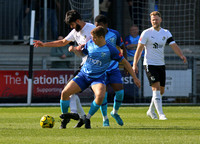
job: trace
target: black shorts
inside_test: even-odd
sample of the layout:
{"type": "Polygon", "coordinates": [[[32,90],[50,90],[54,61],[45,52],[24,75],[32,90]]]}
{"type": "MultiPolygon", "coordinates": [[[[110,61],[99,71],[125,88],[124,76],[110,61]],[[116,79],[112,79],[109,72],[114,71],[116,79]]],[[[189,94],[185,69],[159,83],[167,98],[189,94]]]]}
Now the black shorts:
{"type": "Polygon", "coordinates": [[[146,65],[144,66],[146,73],[147,77],[149,81],[150,87],[153,83],[157,82],[160,82],[160,86],[161,86],[165,87],[166,75],[165,69],[165,65],[160,66],[150,65],[146,65]]]}

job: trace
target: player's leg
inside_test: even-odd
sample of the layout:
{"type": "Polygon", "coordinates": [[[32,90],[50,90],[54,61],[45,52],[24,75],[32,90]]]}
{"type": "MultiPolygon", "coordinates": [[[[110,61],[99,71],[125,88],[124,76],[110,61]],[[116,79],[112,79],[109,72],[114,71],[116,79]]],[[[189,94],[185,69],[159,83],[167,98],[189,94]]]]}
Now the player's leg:
{"type": "Polygon", "coordinates": [[[160,82],[155,82],[157,83],[152,84],[151,88],[152,86],[152,96],[155,107],[159,116],[162,115],[164,115],[162,108],[162,101],[160,93],[160,82]]]}
{"type": "MultiPolygon", "coordinates": [[[[86,116],[81,104],[80,101],[79,97],[76,95],[75,96],[73,99],[70,99],[70,109],[73,110],[74,114],[76,112],[79,114],[80,118],[78,122],[74,127],[75,128],[80,128],[84,123],[85,118],[86,116]],[[72,101],[74,102],[71,102],[72,101]]],[[[73,77],[69,79],[69,81],[74,77],[80,72],[80,69],[78,70],[74,73],[73,77]]],[[[82,66],[78,67],[81,68],[81,67],[82,66]]]]}
{"type": "MultiPolygon", "coordinates": [[[[161,100],[161,104],[162,102],[162,96],[164,93],[165,87],[164,86],[160,86],[160,90],[161,100]]],[[[162,115],[158,117],[160,118],[158,119],[163,120],[167,120],[167,119],[165,115],[162,115]]]]}
{"type": "Polygon", "coordinates": [[[147,112],[147,116],[148,116],[153,119],[158,119],[158,118],[155,112],[155,107],[153,99],[153,98],[152,96],[151,102],[149,108],[147,112]]]}
{"type": "MultiPolygon", "coordinates": [[[[70,109],[71,113],[77,113],[78,109],[77,111],[77,102],[76,102],[78,97],[75,93],[74,95],[71,95],[70,98],[70,109]]],[[[67,83],[69,83],[80,71],[81,70],[77,70],[73,75],[74,76],[70,77],[67,83]]]]}
{"type": "Polygon", "coordinates": [[[84,126],[84,123],[86,116],[81,104],[80,101],[79,97],[77,95],[76,100],[77,111],[80,117],[79,121],[78,122],[74,127],[75,128],[80,128],[83,124],[84,126]]]}
{"type": "Polygon", "coordinates": [[[160,86],[160,91],[161,97],[163,95],[165,90],[165,86],[160,86]]]}
{"type": "MultiPolygon", "coordinates": [[[[62,92],[61,95],[60,103],[61,111],[64,114],[68,112],[68,110],[70,103],[70,95],[71,95],[80,91],[81,91],[81,89],[77,83],[73,81],[70,81],[65,87],[62,92]]],[[[71,120],[69,118],[65,119],[67,118],[63,118],[61,122],[61,124],[60,128],[62,129],[66,128],[67,123],[71,120]]]]}
{"type": "MultiPolygon", "coordinates": [[[[88,85],[85,79],[84,78],[83,74],[80,72],[76,77],[67,84],[61,94],[61,101],[60,106],[61,104],[61,109],[62,113],[66,113],[68,112],[69,104],[70,104],[69,100],[69,96],[73,94],[77,93],[84,90],[84,89],[88,87],[88,85]]],[[[66,124],[68,123],[62,123],[61,121],[61,128],[66,128],[66,124]]],[[[68,119],[67,117],[67,119],[63,119],[65,122],[65,120],[67,121],[68,119]]]]}
{"type": "MultiPolygon", "coordinates": [[[[59,117],[64,118],[62,117],[76,120],[80,120],[76,118],[79,117],[81,118],[79,119],[84,119],[85,117],[85,113],[81,105],[80,100],[78,96],[79,95],[73,94],[75,95],[71,95],[70,98],[70,109],[71,113],[69,113],[63,114],[59,117]]],[[[80,71],[80,69],[78,70],[74,73],[72,77],[70,77],[67,83],[69,83],[80,71]]]]}
{"type": "MultiPolygon", "coordinates": [[[[153,112],[153,113],[155,113],[155,106],[153,100],[152,99],[149,107],[149,111],[153,112]]],[[[161,94],[161,98],[164,93],[165,87],[162,86],[160,86],[160,94],[161,94]]],[[[157,117],[157,116],[156,116],[157,117]]],[[[157,119],[157,118],[156,119],[157,119]]]]}
{"type": "Polygon", "coordinates": [[[152,95],[151,102],[149,108],[147,112],[147,116],[148,116],[153,119],[158,119],[157,114],[155,112],[155,107],[154,103],[153,94],[152,95]]]}
{"type": "Polygon", "coordinates": [[[118,111],[122,103],[124,98],[124,94],[123,85],[118,83],[119,84],[114,84],[115,83],[111,84],[111,85],[115,92],[114,102],[113,106],[113,110],[111,111],[111,115],[114,119],[115,117],[116,122],[120,125],[122,126],[123,125],[123,121],[119,115],[118,116],[118,111]]]}
{"type": "Polygon", "coordinates": [[[111,84],[111,85],[115,92],[114,102],[113,109],[113,113],[118,113],[118,111],[122,103],[124,98],[124,94],[123,85],[122,84],[118,84],[114,83],[116,84],[111,84]]]}
{"type": "Polygon", "coordinates": [[[110,84],[113,89],[115,92],[114,102],[113,109],[111,113],[111,115],[114,119],[115,117],[116,122],[120,125],[122,126],[123,125],[123,121],[119,115],[118,116],[118,111],[122,103],[124,98],[124,94],[122,78],[121,74],[119,70],[120,69],[115,69],[111,71],[110,80],[110,84]]]}
{"type": "Polygon", "coordinates": [[[72,95],[81,91],[81,89],[77,83],[72,80],[72,81],[69,82],[62,91],[61,93],[61,97],[60,104],[62,113],[66,113],[68,112],[68,108],[70,104],[70,95],[72,95]]]}
{"type": "Polygon", "coordinates": [[[60,118],[63,119],[68,119],[79,120],[80,118],[77,111],[77,105],[76,100],[78,96],[75,94],[74,94],[70,96],[70,111],[72,112],[68,113],[64,113],[60,115],[60,118]]]}
{"type": "Polygon", "coordinates": [[[90,123],[90,119],[96,112],[99,108],[100,106],[103,102],[106,90],[105,80],[104,82],[105,77],[104,76],[102,77],[98,79],[97,78],[95,82],[94,80],[91,84],[91,87],[95,95],[96,96],[94,100],[91,104],[89,112],[86,117],[85,122],[85,128],[91,128],[90,123]]]}
{"type": "MultiPolygon", "coordinates": [[[[158,118],[155,112],[155,107],[153,99],[153,95],[151,101],[149,108],[147,112],[147,116],[151,117],[153,119],[158,119],[158,118]]],[[[161,86],[160,85],[160,89],[161,99],[162,99],[162,95],[164,94],[165,87],[161,86]]],[[[162,100],[161,100],[161,101],[162,101],[162,100]]]]}
{"type": "MultiPolygon", "coordinates": [[[[165,87],[166,75],[165,66],[161,66],[160,68],[159,66],[159,70],[160,82],[160,93],[161,97],[160,95],[160,101],[162,107],[162,96],[164,93],[165,87]]],[[[164,114],[163,112],[163,114],[159,115],[159,119],[162,120],[167,120],[166,116],[164,114]]]]}
{"type": "Polygon", "coordinates": [[[77,97],[79,97],[75,94],[74,94],[70,96],[70,112],[73,113],[78,113],[77,110],[76,96],[77,97]]]}
{"type": "Polygon", "coordinates": [[[77,112],[82,120],[83,119],[86,118],[84,117],[85,115],[85,113],[83,109],[79,98],[77,94],[76,96],[76,102],[77,108],[77,112]]]}
{"type": "MultiPolygon", "coordinates": [[[[147,77],[149,81],[150,86],[152,86],[153,83],[159,82],[159,80],[158,75],[159,75],[157,71],[158,71],[155,66],[147,65],[149,66],[144,66],[144,68],[146,72],[147,77]]],[[[155,112],[155,106],[154,102],[153,91],[152,92],[152,97],[151,102],[149,108],[147,112],[147,116],[148,116],[153,119],[158,119],[157,114],[155,112]]],[[[159,84],[157,89],[160,89],[159,84]]]]}
{"type": "Polygon", "coordinates": [[[102,105],[101,104],[100,108],[103,118],[103,125],[104,127],[108,127],[109,125],[109,120],[107,114],[107,97],[108,93],[106,91],[105,95],[102,105]]]}
{"type": "Polygon", "coordinates": [[[156,82],[156,83],[152,85],[153,99],[155,107],[159,116],[159,119],[162,120],[166,120],[167,119],[164,114],[163,112],[162,105],[162,100],[160,92],[160,89],[157,89],[157,87],[160,87],[160,82],[156,82]]]}
{"type": "Polygon", "coordinates": [[[75,127],[73,128],[80,128],[84,123],[84,121],[86,116],[84,111],[81,105],[80,100],[78,96],[79,95],[73,94],[75,95],[71,95],[70,98],[70,108],[71,112],[69,113],[65,113],[60,115],[60,118],[63,119],[68,119],[79,120],[75,127]]]}
{"type": "MultiPolygon", "coordinates": [[[[108,92],[106,91],[104,99],[102,105],[101,104],[100,109],[102,114],[103,120],[103,126],[104,126],[108,127],[109,125],[109,120],[107,114],[107,100],[108,92]]],[[[109,84],[110,74],[108,73],[106,73],[106,83],[107,87],[109,84]]]]}

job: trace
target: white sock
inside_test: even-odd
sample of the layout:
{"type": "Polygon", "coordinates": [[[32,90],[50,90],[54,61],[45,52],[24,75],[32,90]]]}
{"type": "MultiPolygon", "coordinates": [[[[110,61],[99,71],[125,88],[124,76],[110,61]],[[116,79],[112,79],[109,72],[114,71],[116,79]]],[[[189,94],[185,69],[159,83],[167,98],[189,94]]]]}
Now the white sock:
{"type": "Polygon", "coordinates": [[[154,112],[155,112],[155,107],[153,97],[153,95],[151,101],[149,108],[149,111],[154,112]]]}
{"type": "Polygon", "coordinates": [[[85,113],[80,102],[80,100],[78,96],[79,95],[75,95],[76,100],[77,110],[78,113],[81,118],[84,118],[85,113]]]}
{"type": "Polygon", "coordinates": [[[160,93],[160,91],[153,91],[153,98],[154,104],[158,114],[160,115],[164,115],[162,108],[162,99],[160,93]]]}
{"type": "Polygon", "coordinates": [[[76,99],[76,95],[71,95],[70,98],[70,109],[71,113],[77,113],[77,108],[76,99]]]}
{"type": "Polygon", "coordinates": [[[92,116],[88,113],[86,117],[88,119],[92,118],[90,117],[92,116]]]}
{"type": "Polygon", "coordinates": [[[85,120],[86,116],[84,115],[85,116],[80,116],[80,119],[85,120]]]}

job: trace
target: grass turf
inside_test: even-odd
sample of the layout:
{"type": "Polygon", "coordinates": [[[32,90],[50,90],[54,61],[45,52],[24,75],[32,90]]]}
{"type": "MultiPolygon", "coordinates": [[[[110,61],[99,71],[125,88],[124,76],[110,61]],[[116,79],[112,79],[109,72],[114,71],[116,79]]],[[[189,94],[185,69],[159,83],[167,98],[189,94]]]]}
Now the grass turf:
{"type": "MultiPolygon", "coordinates": [[[[147,107],[141,107],[121,107],[119,113],[122,118],[124,122],[124,126],[119,126],[115,121],[110,115],[110,111],[112,110],[112,107],[108,107],[108,115],[110,122],[110,127],[106,128],[102,126],[102,117],[99,110],[92,118],[91,123],[92,129],[85,129],[84,127],[79,129],[74,129],[73,126],[78,122],[73,120],[67,125],[67,129],[59,129],[60,123],[59,121],[60,109],[59,107],[0,107],[0,144],[7,144],[11,143],[18,144],[27,144],[54,143],[58,144],[63,143],[78,143],[82,144],[83,143],[87,144],[92,143],[98,144],[107,143],[111,144],[113,143],[117,144],[128,143],[126,144],[136,143],[140,144],[144,143],[148,144],[153,143],[185,144],[192,143],[200,143],[200,107],[194,106],[172,106],[164,107],[164,111],[168,119],[167,121],[153,120],[146,116],[147,107]],[[40,127],[39,122],[41,117],[46,114],[48,114],[54,117],[56,121],[54,128],[50,129],[45,129],[40,127]]],[[[84,107],[84,111],[88,112],[89,107],[84,107]]]]}

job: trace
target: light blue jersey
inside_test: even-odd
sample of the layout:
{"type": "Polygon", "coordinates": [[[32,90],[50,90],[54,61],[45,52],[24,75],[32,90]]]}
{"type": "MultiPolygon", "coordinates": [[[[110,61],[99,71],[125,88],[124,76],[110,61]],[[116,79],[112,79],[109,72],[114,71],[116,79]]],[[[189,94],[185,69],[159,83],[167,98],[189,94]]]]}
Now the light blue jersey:
{"type": "MultiPolygon", "coordinates": [[[[125,40],[125,45],[126,47],[131,44],[138,44],[138,43],[140,36],[139,35],[135,37],[134,37],[131,35],[130,35],[126,37],[125,40]]],[[[134,56],[136,51],[137,50],[131,50],[127,49],[127,56],[134,56]]]]}
{"type": "MultiPolygon", "coordinates": [[[[106,42],[114,47],[116,47],[116,45],[121,47],[123,44],[123,40],[122,40],[120,35],[118,31],[111,29],[107,28],[108,31],[105,36],[106,42]]],[[[107,71],[111,71],[113,69],[119,68],[117,67],[119,66],[118,63],[119,65],[118,61],[112,60],[110,63],[109,67],[108,67],[107,71]]]]}
{"type": "Polygon", "coordinates": [[[119,61],[119,62],[124,58],[117,49],[108,43],[105,45],[101,47],[97,46],[91,39],[85,46],[83,50],[83,53],[86,55],[88,55],[87,59],[83,66],[82,65],[81,72],[82,72],[87,76],[91,78],[97,78],[102,76],[108,68],[110,64],[110,61],[113,60],[119,61]]]}

